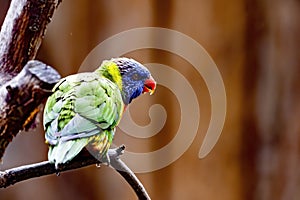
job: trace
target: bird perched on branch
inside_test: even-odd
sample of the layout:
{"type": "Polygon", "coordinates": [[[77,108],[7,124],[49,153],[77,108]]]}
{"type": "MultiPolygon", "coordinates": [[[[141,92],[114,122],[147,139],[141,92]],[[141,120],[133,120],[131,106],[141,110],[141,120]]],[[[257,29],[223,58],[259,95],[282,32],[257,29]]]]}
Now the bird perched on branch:
{"type": "Polygon", "coordinates": [[[115,132],[115,128],[118,124],[120,120],[125,107],[134,99],[143,93],[153,93],[156,87],[156,83],[147,68],[135,60],[126,58],[115,58],[103,61],[99,68],[93,72],[81,73],[68,76],[60,80],[53,89],[53,93],[47,100],[44,111],[44,126],[46,142],[49,146],[48,158],[50,162],[55,164],[56,168],[61,164],[65,163],[73,159],[84,147],[88,147],[89,151],[95,156],[102,161],[109,162],[107,152],[112,142],[115,132]]]}

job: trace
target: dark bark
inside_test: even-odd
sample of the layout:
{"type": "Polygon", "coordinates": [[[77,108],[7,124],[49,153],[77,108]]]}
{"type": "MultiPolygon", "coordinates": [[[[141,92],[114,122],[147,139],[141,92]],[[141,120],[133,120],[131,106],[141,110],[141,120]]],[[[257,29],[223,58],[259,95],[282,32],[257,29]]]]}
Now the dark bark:
{"type": "MultiPolygon", "coordinates": [[[[59,165],[59,169],[56,169],[54,164],[49,163],[49,161],[46,161],[29,165],[13,168],[0,173],[0,188],[4,188],[12,185],[19,182],[33,178],[52,174],[56,173],[58,176],[61,172],[79,168],[80,168],[94,164],[101,164],[101,162],[97,159],[87,152],[83,152],[70,162],[63,165],[59,165]]],[[[150,199],[150,198],[140,181],[139,181],[135,175],[126,165],[119,157],[123,154],[125,147],[123,145],[117,148],[109,150],[110,166],[114,168],[130,185],[140,200],[141,199],[150,199]]]]}
{"type": "Polygon", "coordinates": [[[3,156],[5,149],[16,134],[21,131],[28,128],[33,122],[38,111],[38,107],[49,94],[43,89],[50,89],[55,82],[59,80],[58,74],[52,69],[41,63],[31,63],[28,68],[21,72],[27,62],[35,58],[46,30],[47,24],[50,22],[54,12],[60,2],[59,0],[46,1],[42,0],[12,0],[11,4],[1,29],[0,36],[0,83],[1,87],[0,100],[1,98],[0,107],[0,161],[3,156]],[[20,74],[16,76],[19,72],[20,74]]]}
{"type": "MultiPolygon", "coordinates": [[[[36,56],[46,30],[47,24],[50,22],[54,12],[61,0],[43,1],[45,0],[13,0],[11,4],[0,33],[0,132],[0,161],[3,156],[5,149],[13,138],[22,130],[27,130],[34,125],[36,116],[39,112],[41,103],[51,94],[51,90],[55,84],[59,81],[60,75],[52,68],[41,62],[33,60],[36,56]]],[[[81,154],[72,161],[56,169],[55,166],[47,161],[19,167],[0,172],[0,187],[5,188],[18,182],[33,178],[78,168],[101,162],[89,154],[81,154]]],[[[143,186],[131,170],[123,163],[119,157],[123,153],[125,146],[120,147],[109,151],[109,155],[112,167],[121,174],[124,178],[132,187],[139,199],[150,199],[146,191],[143,186]]]]}
{"type": "Polygon", "coordinates": [[[21,71],[25,64],[30,60],[35,58],[46,30],[46,28],[51,19],[55,10],[61,1],[57,0],[48,1],[40,0],[12,0],[11,4],[1,29],[0,38],[0,85],[1,85],[21,71]]]}
{"type": "Polygon", "coordinates": [[[22,130],[28,130],[35,122],[35,117],[39,111],[39,106],[51,93],[51,89],[54,85],[60,79],[60,75],[52,68],[43,63],[36,61],[30,61],[23,69],[20,73],[11,80],[5,84],[0,88],[0,158],[2,158],[5,150],[9,143],[18,132],[22,130]]]}

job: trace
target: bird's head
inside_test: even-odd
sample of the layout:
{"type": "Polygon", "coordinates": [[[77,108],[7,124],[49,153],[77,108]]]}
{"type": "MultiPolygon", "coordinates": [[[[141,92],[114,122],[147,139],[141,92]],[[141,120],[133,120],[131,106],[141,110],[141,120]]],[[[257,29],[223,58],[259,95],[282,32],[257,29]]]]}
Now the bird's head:
{"type": "Polygon", "coordinates": [[[148,69],[140,63],[132,59],[121,57],[123,58],[114,58],[110,60],[105,60],[101,65],[98,71],[100,71],[102,75],[109,79],[113,82],[117,84],[121,91],[123,100],[125,105],[128,105],[133,99],[137,97],[143,93],[149,92],[151,95],[155,91],[156,85],[155,81],[151,75],[148,69]]]}

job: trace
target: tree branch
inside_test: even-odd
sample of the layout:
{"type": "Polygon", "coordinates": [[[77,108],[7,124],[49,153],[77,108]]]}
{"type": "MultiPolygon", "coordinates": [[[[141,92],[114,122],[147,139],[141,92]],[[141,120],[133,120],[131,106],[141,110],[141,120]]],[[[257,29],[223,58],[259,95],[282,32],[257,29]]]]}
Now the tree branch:
{"type": "Polygon", "coordinates": [[[13,138],[19,132],[26,129],[33,124],[35,117],[38,112],[38,106],[48,97],[49,93],[45,92],[44,89],[51,89],[58,79],[57,73],[52,69],[43,64],[38,64],[34,67],[32,66],[25,70],[15,77],[23,68],[28,61],[35,58],[36,55],[46,30],[47,25],[50,21],[53,14],[61,0],[12,0],[8,12],[1,28],[0,37],[0,124],[0,162],[6,148],[13,138]],[[52,80],[50,75],[54,75],[52,80]],[[48,77],[50,81],[48,84],[48,77]]]}
{"type": "Polygon", "coordinates": [[[58,82],[61,76],[52,68],[41,62],[37,61],[30,61],[19,74],[10,81],[3,85],[0,89],[0,159],[3,155],[5,150],[9,143],[17,133],[21,130],[28,130],[31,126],[35,124],[35,117],[39,110],[38,104],[39,105],[51,94],[51,90],[56,82],[58,82]]]}
{"type": "MultiPolygon", "coordinates": [[[[48,25],[54,12],[61,0],[12,0],[8,12],[1,29],[0,36],[0,136],[0,161],[3,156],[5,149],[16,134],[23,130],[27,130],[34,125],[36,116],[39,111],[39,105],[51,94],[50,90],[60,78],[59,74],[52,68],[39,61],[29,61],[35,58],[48,25]]],[[[0,172],[0,187],[7,187],[21,181],[33,178],[91,165],[100,162],[88,154],[84,156],[81,155],[66,165],[60,166],[59,171],[55,169],[54,165],[46,161],[44,162],[23,166],[0,172]]],[[[131,170],[123,163],[119,157],[124,149],[124,146],[114,150],[110,150],[109,154],[111,162],[111,166],[119,172],[131,186],[140,199],[150,199],[143,186],[131,170]]]]}
{"type": "Polygon", "coordinates": [[[5,19],[1,28],[0,37],[0,86],[4,83],[20,72],[27,62],[35,58],[46,30],[46,28],[52,17],[55,10],[61,1],[59,0],[12,0],[5,19]]]}
{"type": "MultiPolygon", "coordinates": [[[[33,178],[53,174],[55,173],[58,174],[62,172],[87,166],[94,164],[100,164],[101,162],[88,153],[84,154],[81,154],[74,159],[68,163],[63,165],[59,165],[59,169],[56,169],[54,164],[49,163],[49,161],[46,161],[38,163],[23,166],[14,168],[0,172],[0,188],[4,188],[12,185],[19,182],[33,178]]],[[[114,149],[110,149],[108,154],[110,159],[110,166],[114,168],[130,185],[133,189],[139,199],[150,199],[150,198],[142,184],[135,175],[126,165],[119,157],[124,153],[125,146],[123,145],[114,149]]]]}

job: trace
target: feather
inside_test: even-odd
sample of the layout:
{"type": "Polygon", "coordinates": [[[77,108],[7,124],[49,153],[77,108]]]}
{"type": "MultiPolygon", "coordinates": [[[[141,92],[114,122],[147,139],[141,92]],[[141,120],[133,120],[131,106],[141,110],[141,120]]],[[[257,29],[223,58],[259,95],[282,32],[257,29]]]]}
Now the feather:
{"type": "Polygon", "coordinates": [[[60,141],[57,145],[53,146],[50,147],[48,154],[48,159],[51,163],[55,163],[57,169],[58,164],[62,164],[67,162],[68,161],[73,159],[88,143],[88,138],[82,138],[82,139],[66,141],[67,142],[60,141]]]}
{"type": "Polygon", "coordinates": [[[92,154],[99,158],[105,157],[114,136],[115,128],[120,121],[125,105],[129,104],[131,100],[139,96],[143,91],[144,83],[146,79],[150,77],[150,72],[142,65],[132,59],[122,58],[116,58],[109,61],[104,61],[98,69],[94,72],[89,72],[71,75],[60,80],[53,88],[53,93],[47,100],[44,111],[44,121],[45,137],[46,141],[49,145],[48,158],[51,163],[55,163],[56,168],[60,164],[65,163],[71,160],[86,146],[92,154]]]}

